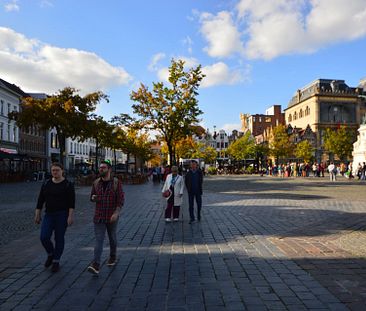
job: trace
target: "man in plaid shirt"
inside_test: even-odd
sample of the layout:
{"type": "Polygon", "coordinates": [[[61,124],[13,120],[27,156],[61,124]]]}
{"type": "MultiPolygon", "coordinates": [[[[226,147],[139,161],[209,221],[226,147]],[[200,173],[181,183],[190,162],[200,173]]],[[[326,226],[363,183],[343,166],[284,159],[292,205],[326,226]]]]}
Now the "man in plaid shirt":
{"type": "Polygon", "coordinates": [[[98,276],[99,272],[105,234],[106,230],[109,238],[110,250],[110,256],[107,263],[108,266],[113,266],[116,264],[117,240],[117,226],[120,212],[124,202],[124,193],[122,187],[122,183],[116,178],[111,178],[111,164],[107,161],[102,161],[99,167],[99,173],[100,177],[93,183],[90,200],[96,203],[94,218],[95,244],[94,253],[94,261],[88,266],[88,271],[98,276]]]}

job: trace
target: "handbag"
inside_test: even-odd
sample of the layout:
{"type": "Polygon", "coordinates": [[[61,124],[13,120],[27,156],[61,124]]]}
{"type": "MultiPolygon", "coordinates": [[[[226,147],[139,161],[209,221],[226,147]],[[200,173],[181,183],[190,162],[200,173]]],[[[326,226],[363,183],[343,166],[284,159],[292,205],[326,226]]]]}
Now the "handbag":
{"type": "Polygon", "coordinates": [[[169,189],[165,191],[162,193],[162,196],[166,198],[170,197],[171,193],[171,192],[169,189]]]}

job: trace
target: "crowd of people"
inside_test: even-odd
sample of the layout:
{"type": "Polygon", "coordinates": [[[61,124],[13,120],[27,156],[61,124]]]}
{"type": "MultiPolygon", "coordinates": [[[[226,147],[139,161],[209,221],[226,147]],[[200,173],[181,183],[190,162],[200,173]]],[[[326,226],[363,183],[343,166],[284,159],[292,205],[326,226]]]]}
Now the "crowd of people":
{"type": "Polygon", "coordinates": [[[360,180],[366,180],[366,162],[359,163],[355,171],[352,165],[352,162],[346,163],[341,163],[337,164],[331,161],[329,164],[323,162],[305,163],[289,162],[285,164],[268,164],[263,173],[263,174],[280,177],[324,177],[326,173],[336,176],[342,176],[349,179],[356,178],[360,180]]]}

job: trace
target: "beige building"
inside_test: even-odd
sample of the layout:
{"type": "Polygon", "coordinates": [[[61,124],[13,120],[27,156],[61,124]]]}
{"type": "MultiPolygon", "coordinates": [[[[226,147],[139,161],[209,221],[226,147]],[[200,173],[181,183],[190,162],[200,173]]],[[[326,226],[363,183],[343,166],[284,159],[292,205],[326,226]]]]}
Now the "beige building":
{"type": "Polygon", "coordinates": [[[324,135],[326,128],[336,128],[341,125],[345,125],[356,130],[359,126],[362,117],[366,111],[364,91],[362,87],[349,87],[344,80],[340,80],[318,79],[296,92],[285,111],[285,118],[286,124],[296,128],[305,129],[309,125],[311,129],[316,135],[316,161],[325,160],[323,145],[324,135]]]}

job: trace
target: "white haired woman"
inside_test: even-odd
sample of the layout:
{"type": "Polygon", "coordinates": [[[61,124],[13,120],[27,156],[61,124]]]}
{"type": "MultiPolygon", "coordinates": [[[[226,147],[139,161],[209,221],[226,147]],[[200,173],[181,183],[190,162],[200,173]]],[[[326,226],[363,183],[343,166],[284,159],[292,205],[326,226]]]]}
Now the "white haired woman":
{"type": "Polygon", "coordinates": [[[179,220],[180,206],[182,204],[182,200],[184,188],[184,181],[182,176],[178,174],[178,167],[174,165],[171,169],[171,173],[166,178],[164,185],[162,189],[163,196],[167,199],[167,205],[165,211],[165,222],[171,222],[172,218],[175,222],[179,220]]]}

